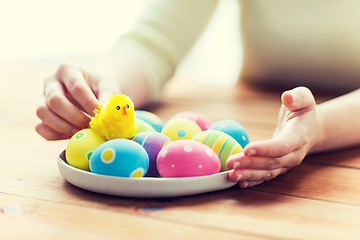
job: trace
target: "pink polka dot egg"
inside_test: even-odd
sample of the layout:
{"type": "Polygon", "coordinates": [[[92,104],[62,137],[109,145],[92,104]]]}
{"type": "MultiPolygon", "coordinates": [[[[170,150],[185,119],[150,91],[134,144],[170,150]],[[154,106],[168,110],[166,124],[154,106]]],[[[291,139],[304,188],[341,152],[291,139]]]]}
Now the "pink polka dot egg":
{"type": "Polygon", "coordinates": [[[167,144],[161,149],[157,157],[157,167],[161,177],[189,177],[202,176],[219,173],[221,166],[220,160],[217,155],[212,149],[205,145],[196,141],[190,140],[177,140],[179,141],[174,141],[167,144]]]}

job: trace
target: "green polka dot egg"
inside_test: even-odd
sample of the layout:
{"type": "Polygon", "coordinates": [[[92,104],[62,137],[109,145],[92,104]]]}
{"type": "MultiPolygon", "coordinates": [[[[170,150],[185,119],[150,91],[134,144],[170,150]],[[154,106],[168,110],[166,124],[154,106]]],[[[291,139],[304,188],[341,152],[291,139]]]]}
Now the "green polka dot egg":
{"type": "Polygon", "coordinates": [[[156,132],[161,132],[162,129],[164,124],[162,120],[156,115],[150,112],[143,110],[135,110],[136,119],[140,119],[146,122],[152,126],[154,130],[158,131],[156,132]]]}
{"type": "Polygon", "coordinates": [[[74,134],[69,141],[65,152],[66,160],[70,165],[80,169],[88,171],[90,170],[89,165],[89,161],[91,156],[96,148],[100,145],[106,141],[103,138],[99,136],[91,129],[83,129],[74,134]]]}
{"type": "Polygon", "coordinates": [[[141,119],[138,119],[138,117],[135,121],[136,127],[136,131],[135,135],[142,132],[155,131],[155,130],[150,124],[145,121],[141,119]]]}

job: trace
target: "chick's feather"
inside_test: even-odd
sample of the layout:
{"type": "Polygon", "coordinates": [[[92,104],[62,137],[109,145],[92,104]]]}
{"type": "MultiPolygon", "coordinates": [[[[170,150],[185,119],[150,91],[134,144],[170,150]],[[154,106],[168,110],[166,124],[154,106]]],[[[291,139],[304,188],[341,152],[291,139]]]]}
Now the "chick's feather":
{"type": "Polygon", "coordinates": [[[107,140],[118,138],[125,138],[129,139],[134,137],[136,130],[134,105],[130,98],[125,95],[114,95],[107,101],[105,105],[99,105],[99,109],[94,110],[95,115],[90,122],[90,128],[94,130],[97,134],[103,137],[107,140]]]}

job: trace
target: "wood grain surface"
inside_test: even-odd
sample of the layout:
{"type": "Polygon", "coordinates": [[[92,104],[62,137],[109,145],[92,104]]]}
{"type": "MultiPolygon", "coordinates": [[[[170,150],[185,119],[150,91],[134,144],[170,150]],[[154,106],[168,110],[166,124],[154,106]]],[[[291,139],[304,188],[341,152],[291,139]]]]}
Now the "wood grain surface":
{"type": "MultiPolygon", "coordinates": [[[[42,95],[43,79],[55,71],[57,64],[40,61],[32,62],[0,65],[0,78],[2,85],[0,89],[1,110],[0,127],[1,138],[0,153],[0,239],[7,239],[360,239],[360,148],[355,148],[307,156],[302,164],[276,179],[246,190],[235,187],[221,191],[186,197],[154,199],[142,199],[108,196],[87,191],[76,187],[66,182],[59,172],[56,163],[58,154],[66,147],[67,141],[46,142],[33,130],[37,119],[35,112],[36,106],[42,95]]],[[[247,130],[252,141],[270,138],[276,125],[281,91],[255,88],[240,82],[235,86],[212,86],[194,82],[193,79],[179,79],[175,78],[166,85],[159,105],[149,109],[166,121],[174,114],[181,111],[194,111],[204,114],[213,120],[232,119],[241,122],[247,130]]],[[[317,95],[317,101],[324,101],[334,95],[317,95]]]]}

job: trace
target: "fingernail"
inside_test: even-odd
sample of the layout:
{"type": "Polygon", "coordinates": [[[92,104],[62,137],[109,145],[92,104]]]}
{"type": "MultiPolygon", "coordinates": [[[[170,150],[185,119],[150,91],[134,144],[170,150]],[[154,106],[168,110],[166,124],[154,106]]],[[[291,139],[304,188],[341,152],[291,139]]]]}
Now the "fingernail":
{"type": "Polygon", "coordinates": [[[243,176],[240,172],[237,177],[237,181],[241,180],[243,176]]]}
{"type": "Polygon", "coordinates": [[[240,168],[241,163],[239,162],[235,162],[233,166],[233,170],[234,169],[240,168]]]}
{"type": "Polygon", "coordinates": [[[250,183],[246,181],[244,182],[243,182],[239,184],[240,188],[247,188],[249,184],[250,183]]]}
{"type": "Polygon", "coordinates": [[[256,151],[254,149],[250,149],[247,154],[247,156],[252,156],[256,155],[256,151]]]}

